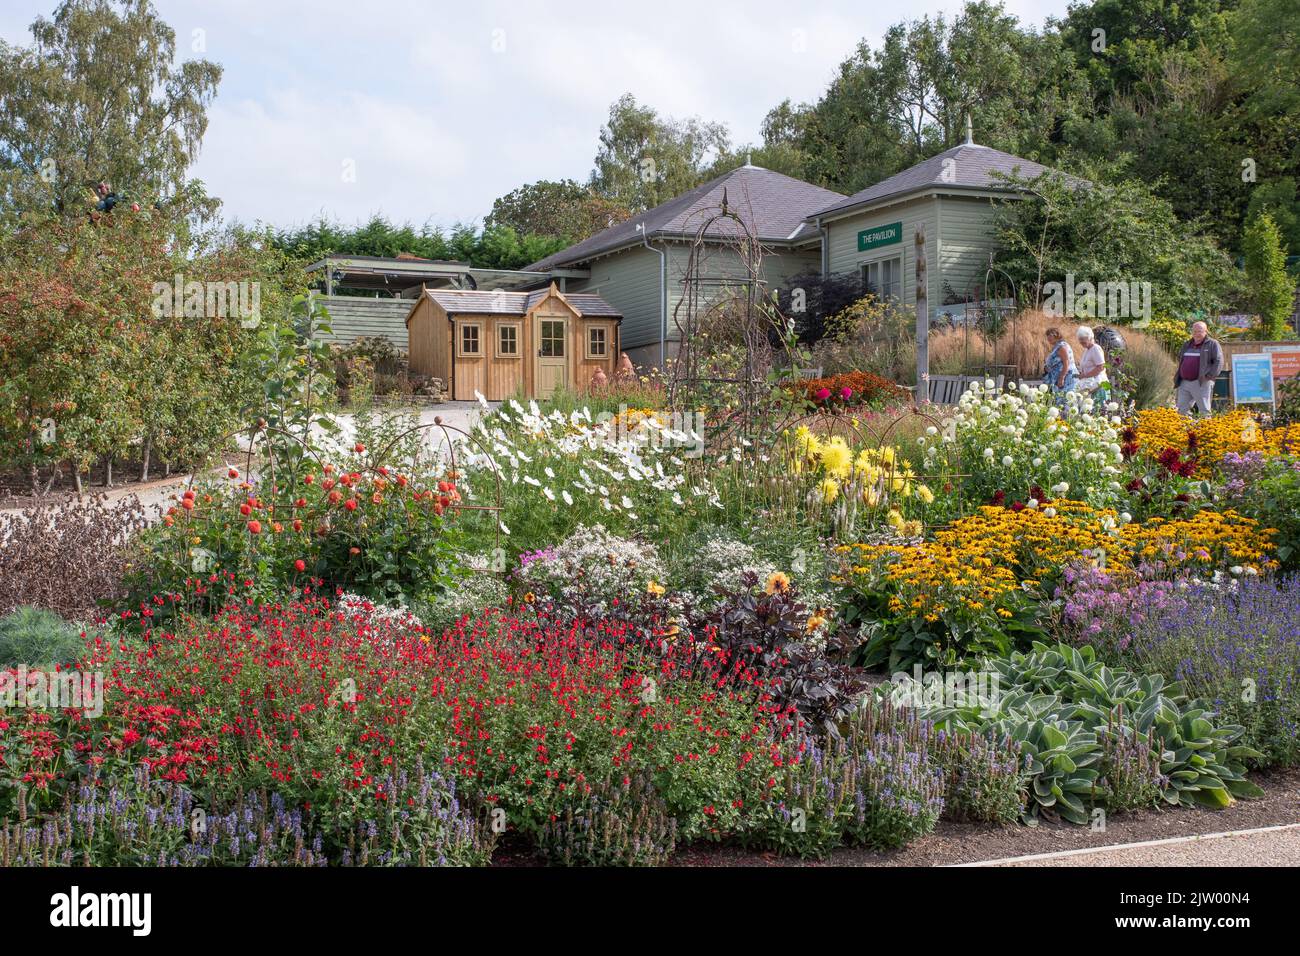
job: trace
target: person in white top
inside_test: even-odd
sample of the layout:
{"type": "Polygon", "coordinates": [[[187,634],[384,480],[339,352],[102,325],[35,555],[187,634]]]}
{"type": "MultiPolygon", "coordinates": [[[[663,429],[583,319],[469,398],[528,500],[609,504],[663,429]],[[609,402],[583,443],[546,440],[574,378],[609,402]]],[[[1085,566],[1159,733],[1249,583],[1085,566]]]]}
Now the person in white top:
{"type": "Polygon", "coordinates": [[[1087,326],[1079,326],[1076,332],[1076,337],[1084,351],[1079,362],[1076,387],[1087,394],[1095,393],[1099,388],[1108,384],[1105,353],[1096,341],[1092,328],[1087,326]]]}

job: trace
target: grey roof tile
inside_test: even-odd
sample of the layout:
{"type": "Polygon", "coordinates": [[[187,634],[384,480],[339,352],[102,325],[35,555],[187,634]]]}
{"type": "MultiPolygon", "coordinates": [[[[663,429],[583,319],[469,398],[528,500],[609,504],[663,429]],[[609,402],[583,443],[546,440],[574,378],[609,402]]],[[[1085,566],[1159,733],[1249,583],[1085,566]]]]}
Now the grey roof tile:
{"type": "Polygon", "coordinates": [[[1024,178],[1031,178],[1053,170],[1038,163],[988,147],[966,143],[942,152],[879,182],[841,201],[829,204],[815,211],[812,216],[827,216],[896,197],[937,188],[1010,190],[1008,185],[995,174],[1014,174],[1024,178]],[[950,168],[949,179],[943,178],[950,168]]]}
{"type": "MultiPolygon", "coordinates": [[[[491,314],[523,316],[548,294],[550,290],[538,290],[531,292],[517,292],[486,290],[475,291],[428,289],[424,293],[450,314],[491,314]]],[[[565,299],[584,317],[606,317],[621,318],[622,314],[598,294],[590,293],[563,293],[565,299]]]]}
{"type": "MultiPolygon", "coordinates": [[[[580,242],[527,267],[532,272],[583,261],[641,240],[642,235],[635,227],[643,222],[648,237],[694,235],[720,204],[725,190],[729,206],[762,242],[787,242],[793,238],[810,238],[815,233],[803,221],[812,211],[844,199],[843,195],[761,167],[747,165],[736,169],[628,220],[610,227],[580,242]]],[[[709,229],[711,234],[733,238],[741,233],[741,227],[732,220],[721,220],[709,229]]]]}

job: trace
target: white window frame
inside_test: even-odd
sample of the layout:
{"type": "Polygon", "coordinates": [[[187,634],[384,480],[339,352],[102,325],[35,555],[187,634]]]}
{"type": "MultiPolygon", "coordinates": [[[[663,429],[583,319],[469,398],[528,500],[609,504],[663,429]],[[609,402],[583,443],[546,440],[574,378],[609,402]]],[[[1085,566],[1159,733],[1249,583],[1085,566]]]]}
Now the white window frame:
{"type": "Polygon", "coordinates": [[[859,264],[859,273],[865,288],[873,285],[869,278],[870,271],[874,266],[879,270],[883,268],[884,264],[894,260],[898,261],[897,289],[896,293],[886,293],[880,281],[873,284],[878,288],[877,294],[884,300],[903,301],[906,285],[904,272],[906,260],[903,250],[899,249],[873,258],[861,260],[859,264]]]}

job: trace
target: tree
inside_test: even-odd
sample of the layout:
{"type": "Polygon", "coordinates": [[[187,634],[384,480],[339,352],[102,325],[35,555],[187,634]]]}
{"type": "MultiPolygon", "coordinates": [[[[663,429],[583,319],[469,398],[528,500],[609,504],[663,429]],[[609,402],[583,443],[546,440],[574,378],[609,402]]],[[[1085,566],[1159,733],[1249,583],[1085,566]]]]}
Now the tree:
{"type": "Polygon", "coordinates": [[[1287,115],[1293,124],[1300,113],[1300,88],[1296,83],[1295,64],[1300,61],[1300,0],[1243,0],[1232,22],[1237,66],[1249,89],[1252,109],[1264,115],[1287,115]]]}
{"type": "MultiPolygon", "coordinates": [[[[148,0],[64,0],[50,20],[39,18],[32,24],[33,47],[17,48],[0,41],[0,199],[10,215],[52,207],[61,214],[82,214],[98,200],[92,189],[101,182],[143,204],[178,196],[207,125],[207,111],[223,71],[217,64],[199,58],[176,65],[175,32],[158,17],[148,0]]],[[[216,203],[209,200],[197,212],[212,214],[216,203]]]]}
{"type": "Polygon", "coordinates": [[[611,106],[607,123],[600,132],[600,142],[589,184],[598,195],[636,213],[654,207],[701,184],[713,159],[728,149],[730,136],[724,124],[707,122],[697,117],[684,120],[661,118],[652,107],[639,105],[631,94],[625,94],[611,106]]]}
{"type": "Polygon", "coordinates": [[[177,225],[157,210],[119,210],[94,218],[48,214],[41,222],[29,217],[17,231],[0,236],[0,468],[25,467],[37,492],[39,479],[49,484],[66,465],[79,478],[96,460],[135,459],[146,477],[151,460],[199,463],[239,423],[246,397],[261,385],[249,363],[261,316],[274,317],[285,311],[288,293],[304,286],[300,269],[257,238],[236,233],[207,233],[183,247],[176,243],[177,225]]]}
{"type": "Polygon", "coordinates": [[[780,141],[796,141],[805,156],[810,179],[843,192],[855,192],[962,141],[969,113],[980,143],[1032,158],[1050,152],[1065,120],[1080,111],[1086,87],[1058,37],[1025,31],[998,3],[971,2],[951,22],[942,15],[893,25],[877,50],[864,40],[841,66],[825,95],[816,105],[794,108],[785,102],[769,113],[764,129],[780,141]]]}
{"type": "Polygon", "coordinates": [[[567,246],[569,242],[563,238],[519,233],[510,226],[493,226],[480,231],[469,225],[457,223],[448,234],[428,223],[418,229],[407,223],[396,227],[381,215],[375,215],[366,223],[350,228],[323,218],[300,228],[275,232],[268,241],[285,255],[308,262],[319,260],[327,255],[395,257],[404,253],[422,258],[464,261],[481,268],[520,269],[567,246]]]}
{"type": "Polygon", "coordinates": [[[1259,318],[1259,334],[1266,339],[1281,339],[1288,331],[1287,323],[1294,307],[1296,286],[1286,272],[1286,253],[1277,227],[1269,213],[1259,213],[1248,222],[1243,240],[1244,263],[1248,301],[1259,318]]]}
{"type": "Polygon", "coordinates": [[[562,239],[572,244],[631,217],[631,212],[619,204],[598,195],[589,188],[570,180],[554,181],[543,180],[520,187],[494,201],[492,210],[485,220],[485,229],[503,226],[511,227],[517,234],[562,239]]]}
{"type": "Polygon", "coordinates": [[[997,213],[998,266],[1010,276],[1025,304],[1039,305],[1046,294],[1043,287],[1048,282],[1064,283],[1072,276],[1075,283],[1150,283],[1152,313],[1180,318],[1222,310],[1238,291],[1238,275],[1227,256],[1198,224],[1180,220],[1169,203],[1156,195],[1152,186],[1111,170],[1108,176],[1094,174],[1088,184],[1049,172],[1033,179],[1007,176],[1006,183],[1022,192],[1027,198],[1002,204],[997,213]]]}

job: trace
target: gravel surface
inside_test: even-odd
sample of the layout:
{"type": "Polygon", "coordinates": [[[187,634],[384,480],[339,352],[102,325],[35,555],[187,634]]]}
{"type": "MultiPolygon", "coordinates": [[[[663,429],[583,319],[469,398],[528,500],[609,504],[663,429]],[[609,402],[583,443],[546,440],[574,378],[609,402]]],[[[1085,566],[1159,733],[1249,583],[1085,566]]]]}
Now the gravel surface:
{"type": "MultiPolygon", "coordinates": [[[[103,493],[111,502],[134,494],[145,508],[152,520],[157,520],[192,477],[187,473],[178,473],[168,478],[142,483],[130,483],[120,484],[106,491],[100,486],[87,484],[85,491],[87,495],[103,493]]],[[[418,408],[420,424],[432,424],[437,416],[448,426],[469,431],[477,421],[482,409],[478,402],[448,402],[443,404],[418,408]]],[[[352,415],[343,414],[336,417],[340,430],[339,442],[346,446],[353,443],[352,415]]],[[[32,503],[30,498],[7,497],[0,493],[0,510],[18,511],[32,503]]],[[[76,500],[70,489],[52,492],[44,501],[64,500],[76,500]]],[[[426,440],[436,447],[442,444],[443,438],[438,429],[429,429],[426,433],[426,440]]],[[[396,408],[391,410],[394,414],[408,414],[417,410],[396,408]]],[[[242,458],[236,456],[228,463],[242,466],[242,458]]],[[[215,470],[223,475],[226,467],[223,463],[215,470]]],[[[118,478],[123,477],[123,472],[117,472],[118,478]]]]}
{"type": "MultiPolygon", "coordinates": [[[[1103,833],[1081,825],[1042,823],[1036,827],[1019,826],[997,827],[942,821],[934,833],[900,851],[883,853],[857,848],[840,849],[823,861],[804,861],[729,847],[694,846],[678,851],[672,863],[679,866],[937,866],[993,860],[1051,852],[1296,823],[1300,823],[1300,769],[1280,772],[1252,774],[1251,779],[1266,791],[1259,800],[1239,801],[1225,811],[1179,808],[1111,816],[1103,833]]],[[[1238,865],[1253,853],[1258,860],[1245,865],[1296,865],[1297,835],[1266,834],[1241,840],[1216,840],[1171,847],[1167,850],[1149,849],[1153,860],[1167,856],[1183,866],[1215,866],[1238,865]]],[[[1101,861],[1085,862],[1076,856],[1051,865],[1104,865],[1101,861]]]]}
{"type": "Polygon", "coordinates": [[[1181,839],[1177,842],[1127,846],[1047,859],[1007,860],[992,865],[1010,867],[1098,867],[1122,866],[1199,867],[1300,866],[1300,824],[1288,829],[1243,833],[1220,837],[1194,837],[1181,839]]]}

